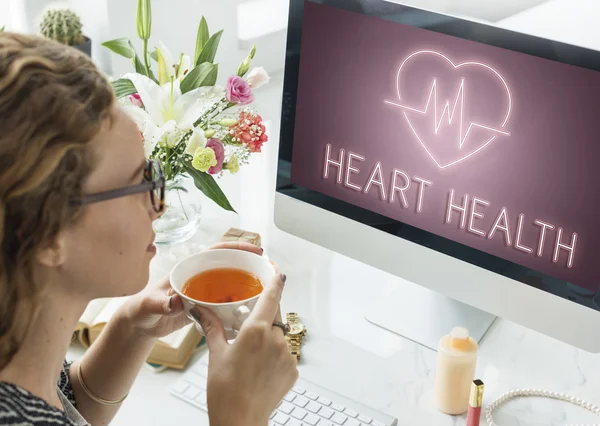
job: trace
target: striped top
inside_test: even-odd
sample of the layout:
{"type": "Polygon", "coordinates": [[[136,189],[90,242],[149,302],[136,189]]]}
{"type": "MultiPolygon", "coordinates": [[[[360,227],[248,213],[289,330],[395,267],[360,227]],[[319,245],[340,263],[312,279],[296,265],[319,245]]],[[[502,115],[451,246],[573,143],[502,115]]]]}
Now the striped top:
{"type": "MultiPolygon", "coordinates": [[[[43,400],[18,386],[10,383],[0,382],[0,425],[13,426],[75,426],[75,423],[70,420],[64,412],[48,404],[43,400]]],[[[58,389],[67,399],[74,406],[76,406],[69,371],[71,363],[65,360],[60,374],[60,378],[58,384],[58,389]]]]}

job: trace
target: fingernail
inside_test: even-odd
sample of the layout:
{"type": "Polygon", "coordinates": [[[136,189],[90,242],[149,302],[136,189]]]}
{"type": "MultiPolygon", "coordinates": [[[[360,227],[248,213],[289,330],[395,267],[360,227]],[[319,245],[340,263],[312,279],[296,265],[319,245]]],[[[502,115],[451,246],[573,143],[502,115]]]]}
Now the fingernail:
{"type": "Polygon", "coordinates": [[[285,274],[281,273],[280,276],[280,277],[283,283],[285,283],[287,278],[285,274]]]}
{"type": "Polygon", "coordinates": [[[200,316],[200,312],[195,308],[191,308],[189,312],[192,317],[198,322],[200,322],[201,317],[200,316]]]}
{"type": "Polygon", "coordinates": [[[168,307],[169,311],[173,310],[172,309],[172,303],[174,295],[173,297],[173,295],[169,298],[168,307]]]}
{"type": "Polygon", "coordinates": [[[264,253],[264,249],[263,248],[259,249],[261,250],[261,255],[264,253]]]}

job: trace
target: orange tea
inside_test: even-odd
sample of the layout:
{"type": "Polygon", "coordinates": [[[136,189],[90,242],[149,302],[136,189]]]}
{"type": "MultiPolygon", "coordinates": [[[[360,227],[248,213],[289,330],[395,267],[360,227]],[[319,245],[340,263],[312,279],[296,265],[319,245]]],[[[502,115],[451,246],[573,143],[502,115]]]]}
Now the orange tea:
{"type": "Polygon", "coordinates": [[[243,270],[234,268],[216,268],[201,272],[187,280],[182,291],[184,295],[196,300],[209,303],[225,303],[241,301],[251,298],[261,293],[263,287],[260,279],[253,274],[243,270]]]}

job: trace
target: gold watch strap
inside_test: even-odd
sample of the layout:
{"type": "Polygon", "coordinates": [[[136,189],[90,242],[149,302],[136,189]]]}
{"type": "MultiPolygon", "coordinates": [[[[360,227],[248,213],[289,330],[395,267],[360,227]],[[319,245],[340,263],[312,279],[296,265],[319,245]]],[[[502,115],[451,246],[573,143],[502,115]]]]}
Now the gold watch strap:
{"type": "MultiPolygon", "coordinates": [[[[295,355],[299,361],[301,357],[301,351],[300,349],[302,341],[302,336],[287,336],[287,339],[290,352],[294,357],[295,355]]],[[[286,314],[286,319],[288,323],[298,322],[298,314],[294,312],[290,312],[286,314]]]]}
{"type": "Polygon", "coordinates": [[[300,345],[301,347],[301,339],[296,337],[294,337],[288,339],[290,354],[297,357],[297,360],[300,360],[301,354],[300,345]]]}

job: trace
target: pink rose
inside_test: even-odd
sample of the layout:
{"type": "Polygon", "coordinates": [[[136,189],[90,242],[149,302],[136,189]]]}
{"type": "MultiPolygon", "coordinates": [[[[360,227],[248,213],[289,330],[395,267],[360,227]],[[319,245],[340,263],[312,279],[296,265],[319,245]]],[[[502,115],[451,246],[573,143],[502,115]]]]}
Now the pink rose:
{"type": "Polygon", "coordinates": [[[128,96],[131,103],[135,106],[140,107],[140,108],[144,106],[140,96],[140,95],[136,93],[128,96]]]}
{"type": "Polygon", "coordinates": [[[248,83],[242,78],[238,76],[230,76],[227,82],[226,91],[226,99],[230,102],[235,104],[244,105],[250,104],[254,101],[254,97],[251,89],[248,83]]]}
{"type": "Polygon", "coordinates": [[[210,138],[206,144],[206,147],[211,148],[215,153],[217,164],[208,169],[208,174],[216,174],[221,172],[225,156],[224,147],[220,140],[216,138],[210,138]]]}

